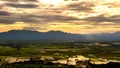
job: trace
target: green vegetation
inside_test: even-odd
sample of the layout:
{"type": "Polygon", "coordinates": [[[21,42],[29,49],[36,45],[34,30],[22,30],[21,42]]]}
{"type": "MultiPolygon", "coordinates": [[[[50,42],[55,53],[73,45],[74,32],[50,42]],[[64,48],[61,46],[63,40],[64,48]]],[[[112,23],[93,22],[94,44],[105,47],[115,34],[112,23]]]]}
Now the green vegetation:
{"type": "Polygon", "coordinates": [[[17,56],[21,57],[19,56],[24,57],[35,56],[50,55],[56,55],[54,54],[59,53],[59,55],[66,56],[79,55],[83,55],[91,58],[95,58],[96,56],[96,58],[101,57],[109,59],[116,59],[120,60],[119,58],[113,58],[115,57],[119,57],[120,51],[120,47],[113,47],[109,46],[105,47],[101,46],[93,46],[95,45],[89,46],[85,46],[82,44],[83,45],[79,44],[78,46],[73,45],[76,43],[72,44],[74,43],[61,43],[63,44],[59,43],[56,44],[52,43],[10,43],[3,46],[2,44],[0,47],[0,56],[17,56]]]}
{"type": "MultiPolygon", "coordinates": [[[[120,60],[120,46],[115,46],[117,47],[111,46],[97,46],[93,44],[94,45],[85,45],[90,43],[79,43],[79,45],[74,45],[77,43],[38,43],[40,42],[32,43],[33,42],[29,43],[22,43],[18,42],[20,43],[13,42],[15,43],[11,43],[1,44],[0,49],[0,64],[1,64],[4,66],[1,68],[7,68],[4,65],[4,64],[8,63],[5,60],[6,57],[31,57],[40,58],[42,56],[52,56],[56,59],[64,59],[69,57],[70,56],[78,55],[82,55],[86,57],[88,57],[92,59],[96,59],[100,58],[114,60],[120,60]]],[[[44,68],[48,68],[44,65],[37,65],[33,64],[33,65],[26,64],[22,64],[22,66],[27,66],[23,68],[38,68],[42,66],[44,68]],[[37,67],[32,67],[35,66],[37,67]]],[[[16,68],[20,68],[22,67],[18,65],[20,64],[14,64],[15,67],[10,66],[12,65],[8,65],[8,68],[14,68],[18,67],[16,68]]],[[[57,67],[59,66],[55,67],[53,68],[59,68],[57,67]]],[[[52,68],[52,66],[48,66],[50,67],[52,68]]],[[[110,43],[109,45],[111,45],[110,43]]]]}

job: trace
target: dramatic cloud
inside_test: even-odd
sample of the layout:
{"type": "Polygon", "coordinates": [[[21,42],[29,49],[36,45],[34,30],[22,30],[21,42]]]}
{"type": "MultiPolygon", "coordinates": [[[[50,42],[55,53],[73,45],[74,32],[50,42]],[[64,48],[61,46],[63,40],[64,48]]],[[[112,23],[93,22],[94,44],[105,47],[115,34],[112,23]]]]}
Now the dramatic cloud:
{"type": "Polygon", "coordinates": [[[18,8],[34,8],[39,7],[37,5],[33,4],[19,4],[7,3],[6,5],[11,7],[18,8]]]}
{"type": "Polygon", "coordinates": [[[0,18],[0,23],[9,24],[11,24],[15,22],[14,19],[4,19],[0,18]]]}
{"type": "Polygon", "coordinates": [[[96,6],[91,2],[81,2],[79,3],[75,3],[69,4],[67,8],[71,10],[78,11],[80,11],[85,12],[83,11],[87,12],[92,11],[92,8],[90,8],[96,6]]]}
{"type": "Polygon", "coordinates": [[[11,24],[17,22],[31,22],[29,23],[33,22],[32,23],[38,22],[38,21],[30,17],[28,18],[25,16],[23,16],[19,14],[20,15],[14,14],[13,15],[4,17],[5,16],[1,16],[0,21],[0,23],[9,24],[11,24]]]}
{"type": "Polygon", "coordinates": [[[98,33],[107,32],[113,32],[120,31],[120,6],[120,1],[116,0],[0,0],[0,32],[17,29],[30,30],[44,31],[55,30],[60,30],[66,32],[77,33],[81,33],[86,34],[100,32],[98,33]],[[33,24],[32,26],[30,25],[33,24]],[[21,22],[23,23],[20,23],[21,22]]]}
{"type": "MultiPolygon", "coordinates": [[[[42,23],[40,24],[45,23],[43,24],[50,22],[48,23],[53,22],[66,22],[67,20],[67,22],[76,20],[80,20],[74,17],[67,16],[55,15],[42,15],[28,14],[23,15],[25,14],[12,14],[11,16],[5,16],[7,17],[1,16],[0,21],[2,23],[11,24],[9,23],[21,22],[32,23],[36,24],[34,23],[42,23]]],[[[4,14],[0,14],[3,15],[7,14],[6,15],[8,14],[6,13],[4,12],[4,14]]],[[[10,15],[10,14],[9,13],[9,15],[10,15]]],[[[2,12],[2,13],[3,13],[3,12],[2,12]]]]}
{"type": "Polygon", "coordinates": [[[69,21],[80,20],[74,17],[66,16],[54,15],[45,15],[43,16],[32,16],[35,17],[45,20],[43,21],[49,21],[47,22],[52,21],[52,22],[55,21],[59,21],[57,22],[63,21],[61,22],[69,21]]]}
{"type": "Polygon", "coordinates": [[[20,1],[25,2],[38,2],[38,0],[0,0],[3,1],[14,2],[22,2],[20,1]]]}
{"type": "Polygon", "coordinates": [[[103,22],[111,22],[120,23],[120,15],[108,16],[108,17],[104,15],[98,15],[100,16],[90,17],[84,19],[82,20],[93,22],[98,22],[96,23],[103,22]]]}
{"type": "Polygon", "coordinates": [[[11,14],[9,12],[5,11],[0,11],[0,16],[9,16],[11,14]]]}

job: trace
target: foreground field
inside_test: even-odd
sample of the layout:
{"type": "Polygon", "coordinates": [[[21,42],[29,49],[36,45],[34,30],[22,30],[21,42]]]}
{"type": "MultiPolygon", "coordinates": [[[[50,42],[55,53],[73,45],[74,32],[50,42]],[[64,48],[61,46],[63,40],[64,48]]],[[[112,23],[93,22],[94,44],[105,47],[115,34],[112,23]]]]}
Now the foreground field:
{"type": "MultiPolygon", "coordinates": [[[[31,58],[37,59],[38,61],[41,57],[45,57],[43,58],[48,60],[47,61],[55,60],[59,61],[59,59],[62,63],[62,61],[71,57],[73,58],[77,56],[77,55],[81,55],[85,57],[89,58],[89,60],[93,61],[94,64],[103,64],[107,62],[108,64],[108,61],[117,62],[115,61],[120,61],[120,46],[112,46],[111,44],[107,44],[107,46],[102,44],[98,45],[97,43],[97,45],[93,44],[79,44],[79,45],[75,43],[70,43],[64,44],[59,43],[55,44],[47,43],[13,43],[15,44],[11,43],[13,44],[1,44],[0,49],[0,63],[4,68],[4,64],[11,63],[22,62],[27,61],[31,58]]],[[[29,68],[29,63],[25,65],[28,66],[28,68],[29,68]]],[[[43,63],[43,68],[46,68],[44,64],[43,63]]],[[[14,64],[15,66],[19,66],[18,64],[14,64]]],[[[42,65],[36,65],[39,67],[42,65]]],[[[68,66],[63,66],[66,67],[68,68],[68,66]]],[[[8,66],[12,66],[10,65],[12,64],[8,65],[8,66]]],[[[56,65],[57,67],[58,68],[58,65],[56,65]]],[[[30,67],[32,67],[31,65],[30,67]]],[[[33,65],[34,67],[34,64],[33,65]]]]}

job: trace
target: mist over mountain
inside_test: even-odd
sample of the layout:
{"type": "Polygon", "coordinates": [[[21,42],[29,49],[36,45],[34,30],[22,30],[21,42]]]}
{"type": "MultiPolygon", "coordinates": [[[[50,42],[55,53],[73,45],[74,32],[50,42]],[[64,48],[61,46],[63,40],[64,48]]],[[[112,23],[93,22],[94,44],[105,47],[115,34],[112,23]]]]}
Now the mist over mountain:
{"type": "Polygon", "coordinates": [[[89,35],[86,37],[90,37],[89,41],[91,39],[92,40],[105,41],[120,41],[120,32],[116,32],[114,33],[107,33],[95,34],[89,35]]]}
{"type": "Polygon", "coordinates": [[[86,35],[80,34],[75,34],[67,33],[60,31],[56,31],[42,32],[33,31],[27,30],[11,30],[11,31],[0,33],[0,40],[18,40],[16,41],[23,40],[29,40],[27,41],[31,40],[35,41],[36,40],[51,41],[83,41],[84,40],[89,41],[93,40],[92,41],[96,40],[100,41],[98,40],[109,41],[120,41],[120,32],[113,33],[109,33],[95,34],[86,35]]]}

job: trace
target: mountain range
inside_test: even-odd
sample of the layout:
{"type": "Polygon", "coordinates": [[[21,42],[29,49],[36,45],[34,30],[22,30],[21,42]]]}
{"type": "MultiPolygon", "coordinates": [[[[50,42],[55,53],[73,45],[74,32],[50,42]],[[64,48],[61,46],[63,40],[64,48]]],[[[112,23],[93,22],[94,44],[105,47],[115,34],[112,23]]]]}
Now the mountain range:
{"type": "Polygon", "coordinates": [[[29,40],[27,41],[32,40],[36,40],[51,41],[84,41],[82,40],[91,41],[97,41],[95,40],[101,41],[99,40],[106,41],[120,41],[120,32],[112,33],[108,33],[94,34],[86,34],[88,35],[80,34],[76,34],[68,33],[60,31],[55,31],[41,32],[36,31],[24,30],[10,30],[12,31],[4,32],[0,33],[0,40],[18,40],[16,41],[23,40],[29,40]]]}

